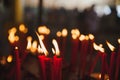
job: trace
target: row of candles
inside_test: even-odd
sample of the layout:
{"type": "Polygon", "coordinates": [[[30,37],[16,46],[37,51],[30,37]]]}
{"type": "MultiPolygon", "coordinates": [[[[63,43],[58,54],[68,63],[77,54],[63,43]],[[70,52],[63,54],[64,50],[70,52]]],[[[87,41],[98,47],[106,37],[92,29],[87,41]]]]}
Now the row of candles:
{"type": "MultiPolygon", "coordinates": [[[[120,67],[120,62],[119,64],[120,58],[120,53],[119,49],[116,53],[114,50],[115,49],[113,45],[111,45],[107,40],[106,42],[108,46],[111,50],[112,51],[111,54],[109,67],[108,68],[107,58],[108,54],[105,53],[105,50],[102,45],[103,44],[97,45],[94,40],[94,36],[92,34],[86,35],[80,34],[80,33],[79,29],[72,29],[71,32],[72,36],[71,41],[72,46],[71,47],[71,52],[70,67],[70,71],[74,72],[76,70],[76,66],[77,62],[78,53],[80,53],[79,62],[79,67],[78,76],[79,74],[82,79],[86,73],[88,75],[90,76],[93,72],[97,62],[100,57],[102,62],[101,66],[100,79],[103,80],[105,79],[105,75],[108,74],[109,77],[107,78],[110,80],[118,80],[119,71],[120,67]],[[94,49],[98,51],[98,52],[94,58],[90,57],[93,55],[94,55],[94,49]],[[89,67],[86,72],[86,68],[88,65],[89,67]],[[88,55],[89,57],[89,61],[87,61],[88,55]],[[115,72],[115,76],[113,76],[113,73],[115,72]],[[117,65],[114,65],[115,64],[117,65]],[[115,71],[114,70],[115,68],[115,71]]],[[[23,53],[21,58],[23,62],[25,58],[28,53],[28,50],[33,53],[40,53],[38,56],[40,63],[41,75],[42,75],[41,79],[44,80],[62,80],[62,65],[64,61],[64,57],[66,50],[66,38],[68,33],[67,29],[63,29],[62,31],[59,31],[55,34],[57,35],[56,40],[54,38],[52,42],[54,46],[54,48],[52,48],[52,52],[56,55],[53,56],[53,58],[48,57],[49,53],[46,48],[43,42],[45,38],[45,35],[49,36],[48,35],[50,34],[50,30],[45,26],[40,26],[39,28],[38,26],[38,31],[36,33],[38,37],[40,45],[38,45],[36,40],[35,39],[32,43],[32,37],[27,37],[27,51],[23,49],[23,53]],[[60,51],[59,49],[60,46],[60,51]],[[58,45],[57,43],[58,41],[58,45]],[[58,46],[59,44],[59,48],[58,46]]],[[[17,31],[15,27],[11,29],[10,28],[8,38],[12,45],[15,45],[21,48],[24,46],[20,46],[16,43],[19,42],[19,36],[17,36],[15,35],[17,31]]],[[[19,59],[17,60],[19,53],[17,48],[15,49],[16,59],[16,67],[18,67],[17,77],[18,79],[16,80],[20,80],[20,68],[19,59]]],[[[25,25],[22,24],[19,26],[19,30],[25,34],[22,34],[22,38],[28,31],[25,25]]],[[[120,41],[118,38],[118,42],[120,43],[120,41]]],[[[23,44],[25,45],[24,42],[23,44]]]]}

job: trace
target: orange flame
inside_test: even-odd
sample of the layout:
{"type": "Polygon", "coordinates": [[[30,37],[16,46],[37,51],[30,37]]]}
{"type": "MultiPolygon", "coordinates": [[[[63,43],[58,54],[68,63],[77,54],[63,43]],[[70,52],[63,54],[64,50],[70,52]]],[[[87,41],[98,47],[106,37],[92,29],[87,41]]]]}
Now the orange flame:
{"type": "Polygon", "coordinates": [[[59,31],[56,33],[57,37],[61,37],[62,33],[59,31]]]}
{"type": "Polygon", "coordinates": [[[53,53],[55,53],[58,57],[60,54],[60,52],[57,41],[54,39],[53,38],[52,42],[54,46],[55,50],[55,52],[53,48],[52,49],[53,53]]]}
{"type": "Polygon", "coordinates": [[[114,51],[115,47],[107,41],[106,42],[108,46],[111,51],[114,51]]]}
{"type": "Polygon", "coordinates": [[[81,41],[85,40],[85,35],[82,34],[79,38],[80,42],[81,41]]]}
{"type": "Polygon", "coordinates": [[[93,40],[94,39],[94,35],[90,34],[88,35],[90,40],[93,40]]]}
{"type": "Polygon", "coordinates": [[[26,25],[22,24],[19,26],[19,31],[24,32],[22,33],[27,33],[28,31],[28,29],[24,26],[26,25]]]}
{"type": "Polygon", "coordinates": [[[41,38],[40,39],[40,35],[36,32],[37,35],[40,43],[41,49],[42,47],[43,52],[47,57],[48,53],[48,52],[45,46],[44,45],[44,44],[41,38]]]}
{"type": "Polygon", "coordinates": [[[42,26],[38,27],[38,33],[43,34],[49,35],[50,33],[50,29],[45,26],[42,26]]]}
{"type": "Polygon", "coordinates": [[[10,63],[12,62],[13,58],[12,54],[11,56],[10,54],[7,58],[7,62],[10,63]]]}
{"type": "Polygon", "coordinates": [[[27,38],[27,50],[30,50],[32,42],[32,38],[33,37],[29,36],[27,38]]]}
{"type": "Polygon", "coordinates": [[[43,51],[41,47],[40,46],[39,44],[38,47],[38,53],[43,53],[43,51]]]}
{"type": "Polygon", "coordinates": [[[38,41],[34,40],[31,46],[30,51],[34,53],[37,51],[37,42],[38,41]]]}
{"type": "Polygon", "coordinates": [[[80,35],[80,31],[77,29],[72,29],[71,31],[72,37],[73,39],[77,39],[80,35]]]}
{"type": "Polygon", "coordinates": [[[98,50],[102,52],[105,52],[104,49],[101,44],[99,45],[98,45],[95,43],[93,43],[93,46],[95,50],[98,50]]]}
{"type": "Polygon", "coordinates": [[[62,36],[65,37],[67,36],[68,32],[66,28],[65,27],[62,31],[62,36]]]}

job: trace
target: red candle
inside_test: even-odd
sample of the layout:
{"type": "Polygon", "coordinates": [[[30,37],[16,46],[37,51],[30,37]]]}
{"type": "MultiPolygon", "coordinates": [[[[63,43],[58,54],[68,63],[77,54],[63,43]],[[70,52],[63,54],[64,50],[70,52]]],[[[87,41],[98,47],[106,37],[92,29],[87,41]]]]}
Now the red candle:
{"type": "Polygon", "coordinates": [[[71,66],[71,70],[72,72],[76,71],[77,61],[78,52],[79,44],[79,38],[78,40],[79,35],[73,34],[72,35],[72,41],[71,39],[72,44],[71,48],[72,52],[71,55],[71,60],[70,64],[71,66]]]}
{"type": "MultiPolygon", "coordinates": [[[[115,79],[113,80],[118,80],[118,76],[120,68],[120,62],[119,64],[120,58],[120,45],[119,46],[118,53],[117,53],[116,66],[115,75],[115,79]]],[[[119,45],[120,44],[120,40],[119,38],[118,41],[119,45]]]]}
{"type": "Polygon", "coordinates": [[[110,65],[109,72],[109,76],[110,80],[113,80],[114,78],[113,73],[114,67],[115,63],[114,65],[115,61],[115,52],[113,52],[115,48],[113,45],[111,45],[107,40],[106,42],[108,46],[112,52],[111,52],[110,65]]]}
{"type": "Polygon", "coordinates": [[[59,56],[54,56],[53,59],[53,80],[62,80],[62,58],[58,57],[59,56]]]}
{"type": "Polygon", "coordinates": [[[15,52],[15,57],[16,69],[16,80],[21,80],[21,68],[19,55],[18,47],[15,47],[15,51],[14,54],[15,52]]]}
{"type": "Polygon", "coordinates": [[[106,59],[105,61],[106,57],[106,53],[102,52],[101,53],[102,60],[101,69],[101,80],[104,80],[105,78],[105,66],[106,62],[105,64],[106,59]]]}
{"type": "Polygon", "coordinates": [[[53,58],[53,72],[52,77],[53,75],[53,80],[62,80],[62,58],[60,57],[60,53],[58,45],[56,40],[54,39],[53,38],[52,42],[55,48],[55,51],[52,47],[52,50],[55,55],[53,58]]]}

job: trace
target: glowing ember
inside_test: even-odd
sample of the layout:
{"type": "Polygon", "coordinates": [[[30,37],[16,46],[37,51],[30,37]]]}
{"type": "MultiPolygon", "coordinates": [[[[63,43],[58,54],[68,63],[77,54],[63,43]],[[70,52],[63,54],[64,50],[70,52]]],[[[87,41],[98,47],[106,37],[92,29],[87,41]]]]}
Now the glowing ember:
{"type": "Polygon", "coordinates": [[[111,51],[114,51],[115,47],[112,45],[107,41],[106,42],[111,51]]]}

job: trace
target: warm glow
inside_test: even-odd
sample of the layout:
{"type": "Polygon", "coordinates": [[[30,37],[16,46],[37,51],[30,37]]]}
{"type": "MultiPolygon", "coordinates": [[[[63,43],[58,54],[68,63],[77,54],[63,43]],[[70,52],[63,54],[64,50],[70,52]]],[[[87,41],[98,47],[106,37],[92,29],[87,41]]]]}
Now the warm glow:
{"type": "Polygon", "coordinates": [[[120,39],[118,39],[118,43],[120,44],[120,39]]]}
{"type": "MultiPolygon", "coordinates": [[[[52,42],[54,46],[55,50],[55,53],[58,57],[60,54],[60,52],[57,41],[54,39],[53,38],[52,42]]],[[[53,51],[53,53],[54,53],[54,52],[53,51]]]]}
{"type": "Polygon", "coordinates": [[[43,51],[41,47],[40,46],[39,44],[38,47],[38,53],[43,53],[43,51]]]}
{"type": "Polygon", "coordinates": [[[14,27],[12,28],[8,31],[9,35],[8,36],[8,41],[9,39],[10,43],[14,43],[14,42],[19,40],[19,37],[17,36],[15,36],[15,34],[17,31],[18,30],[14,27]]]}
{"type": "Polygon", "coordinates": [[[41,26],[39,27],[38,28],[38,33],[40,34],[44,34],[49,35],[50,33],[50,29],[45,26],[41,26]]]}
{"type": "Polygon", "coordinates": [[[44,38],[44,35],[39,35],[42,40],[44,40],[45,36],[44,38]]]}
{"type": "Polygon", "coordinates": [[[99,79],[101,79],[101,74],[99,74],[99,79]]]}
{"type": "Polygon", "coordinates": [[[3,56],[1,61],[0,62],[3,66],[4,65],[6,64],[6,58],[7,57],[3,56]]]}
{"type": "Polygon", "coordinates": [[[13,59],[12,55],[9,55],[7,58],[7,62],[11,63],[13,59]]]}
{"type": "Polygon", "coordinates": [[[62,33],[59,31],[56,33],[57,37],[61,37],[62,33]]]}
{"type": "Polygon", "coordinates": [[[32,41],[32,37],[30,36],[28,36],[27,39],[27,50],[30,50],[32,41]]]}
{"type": "Polygon", "coordinates": [[[89,38],[86,34],[85,39],[85,40],[89,40],[89,38]]]}
{"type": "Polygon", "coordinates": [[[79,29],[72,29],[71,31],[72,37],[73,39],[77,39],[80,35],[80,33],[79,29]]]}
{"type": "Polygon", "coordinates": [[[81,41],[85,40],[85,35],[81,35],[79,38],[80,42],[81,41]]]}
{"type": "Polygon", "coordinates": [[[114,51],[115,47],[107,41],[106,42],[108,46],[111,51],[114,51]]]}
{"type": "Polygon", "coordinates": [[[53,47],[52,50],[53,54],[55,54],[55,51],[53,47]]]}
{"type": "Polygon", "coordinates": [[[40,43],[41,49],[42,47],[43,52],[47,57],[48,53],[48,52],[41,38],[40,39],[40,35],[36,32],[37,35],[40,43]]]}
{"type": "Polygon", "coordinates": [[[98,45],[95,43],[93,43],[93,46],[95,50],[100,50],[98,51],[104,52],[104,49],[101,44],[99,45],[98,45]]]}
{"type": "Polygon", "coordinates": [[[62,31],[62,36],[65,37],[67,36],[68,32],[66,28],[65,27],[62,31]]]}
{"type": "Polygon", "coordinates": [[[94,39],[94,35],[90,34],[88,35],[90,40],[93,40],[94,39]]]}
{"type": "Polygon", "coordinates": [[[37,42],[38,41],[34,40],[31,46],[31,47],[30,51],[34,53],[37,51],[37,42]]]}
{"type": "Polygon", "coordinates": [[[19,31],[24,32],[22,33],[27,33],[28,29],[26,28],[24,24],[21,24],[19,27],[19,31]]]}
{"type": "Polygon", "coordinates": [[[16,45],[15,50],[18,50],[18,47],[16,45]]]}

